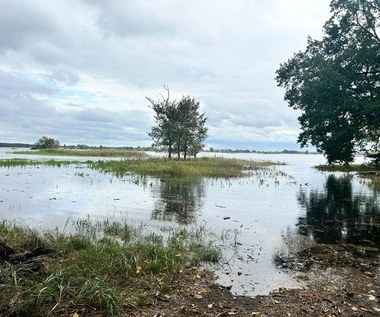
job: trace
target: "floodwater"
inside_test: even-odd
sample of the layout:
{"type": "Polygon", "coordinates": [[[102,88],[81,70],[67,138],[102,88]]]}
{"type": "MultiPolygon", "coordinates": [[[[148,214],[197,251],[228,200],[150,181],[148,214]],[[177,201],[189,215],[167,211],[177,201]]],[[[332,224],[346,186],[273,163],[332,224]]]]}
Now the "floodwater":
{"type": "MultiPolygon", "coordinates": [[[[321,155],[285,154],[252,154],[224,154],[222,156],[256,160],[284,161],[287,165],[258,170],[253,176],[239,179],[205,179],[189,182],[131,176],[121,178],[89,169],[82,165],[66,167],[50,167],[40,166],[32,167],[0,168],[0,219],[19,223],[38,228],[58,228],[62,230],[71,222],[88,217],[93,219],[102,218],[122,219],[134,223],[145,223],[152,227],[195,226],[205,226],[216,232],[224,232],[228,243],[223,245],[225,261],[215,268],[220,283],[232,287],[231,291],[236,294],[250,295],[265,294],[280,287],[292,287],[303,286],[294,277],[277,268],[273,260],[274,256],[290,247],[286,242],[297,237],[323,243],[335,243],[344,242],[371,245],[380,245],[380,196],[370,185],[370,181],[363,181],[353,174],[319,172],[311,167],[326,162],[321,155]]],[[[0,159],[17,157],[10,150],[0,149],[0,159]]],[[[36,156],[32,159],[48,159],[36,156]]],[[[63,159],[79,160],[72,157],[63,159]]],[[[79,158],[85,160],[95,158],[79,158]]]]}

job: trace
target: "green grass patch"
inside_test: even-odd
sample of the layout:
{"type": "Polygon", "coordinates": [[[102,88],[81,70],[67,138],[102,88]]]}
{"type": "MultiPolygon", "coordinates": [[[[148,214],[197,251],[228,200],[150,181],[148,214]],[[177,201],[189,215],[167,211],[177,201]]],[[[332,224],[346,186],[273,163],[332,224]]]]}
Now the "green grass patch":
{"type": "Polygon", "coordinates": [[[166,158],[151,158],[144,160],[103,161],[89,163],[90,167],[106,172],[112,173],[118,176],[122,176],[132,172],[143,176],[168,177],[175,177],[179,178],[190,177],[242,177],[250,174],[250,171],[278,164],[274,162],[268,161],[257,162],[245,160],[218,158],[210,158],[204,157],[193,160],[170,160],[166,158]]]}
{"type": "Polygon", "coordinates": [[[38,155],[45,155],[68,156],[79,156],[114,157],[137,158],[145,158],[149,156],[143,151],[123,150],[113,149],[115,150],[109,149],[71,149],[55,148],[53,149],[42,149],[30,151],[18,151],[13,153],[19,154],[38,155]]]}
{"type": "Polygon", "coordinates": [[[53,253],[22,263],[14,263],[0,262],[0,315],[15,316],[71,316],[76,312],[81,315],[111,316],[125,313],[129,310],[144,304],[158,292],[164,293],[175,285],[190,267],[197,266],[204,262],[218,262],[221,258],[221,251],[216,246],[216,237],[204,227],[192,230],[184,229],[176,229],[164,235],[146,232],[141,228],[132,227],[125,223],[105,221],[95,223],[86,219],[77,222],[75,230],[66,234],[55,230],[43,232],[33,230],[4,222],[0,223],[0,241],[21,252],[40,247],[54,249],[53,253]]]}

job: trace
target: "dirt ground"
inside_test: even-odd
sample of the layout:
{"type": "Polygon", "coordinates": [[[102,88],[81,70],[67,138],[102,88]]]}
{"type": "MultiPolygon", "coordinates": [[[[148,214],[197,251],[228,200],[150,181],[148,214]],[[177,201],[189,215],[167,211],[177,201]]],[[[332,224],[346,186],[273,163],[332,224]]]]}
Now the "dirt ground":
{"type": "Polygon", "coordinates": [[[211,316],[215,317],[224,316],[282,316],[354,316],[359,317],[380,316],[380,286],[379,249],[372,247],[363,247],[352,245],[327,245],[319,244],[304,249],[291,256],[283,257],[279,256],[274,259],[278,267],[284,270],[296,271],[298,278],[305,281],[307,286],[302,289],[289,290],[280,288],[269,295],[253,297],[233,296],[228,288],[222,287],[215,284],[211,273],[192,268],[185,271],[174,288],[164,293],[158,293],[148,305],[136,311],[131,311],[128,316],[148,316],[152,317],[181,316],[211,316]]]}

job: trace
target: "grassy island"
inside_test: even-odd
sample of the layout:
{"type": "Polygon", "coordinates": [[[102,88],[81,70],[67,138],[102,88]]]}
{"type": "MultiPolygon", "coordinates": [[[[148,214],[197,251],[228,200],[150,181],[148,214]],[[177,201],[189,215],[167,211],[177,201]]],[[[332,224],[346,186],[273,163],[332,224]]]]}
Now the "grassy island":
{"type": "MultiPolygon", "coordinates": [[[[166,177],[188,178],[199,177],[241,177],[250,175],[253,171],[275,165],[283,165],[283,163],[268,161],[255,161],[234,159],[230,159],[219,157],[202,157],[195,159],[179,160],[163,158],[155,158],[143,156],[139,157],[128,157],[128,159],[114,160],[103,160],[93,161],[89,160],[84,162],[65,160],[43,160],[13,159],[0,160],[0,167],[31,166],[66,166],[71,164],[87,166],[94,169],[114,174],[118,176],[123,176],[129,174],[135,174],[143,176],[166,177]]],[[[49,150],[49,154],[57,153],[49,150]]],[[[40,154],[43,152],[35,152],[40,154]]]]}
{"type": "Polygon", "coordinates": [[[269,161],[262,161],[258,162],[254,161],[220,158],[215,157],[213,158],[202,157],[195,160],[171,160],[164,158],[151,158],[144,160],[101,161],[90,163],[90,167],[121,176],[130,173],[135,173],[144,176],[167,177],[241,177],[249,174],[250,171],[278,164],[282,164],[269,161]]]}

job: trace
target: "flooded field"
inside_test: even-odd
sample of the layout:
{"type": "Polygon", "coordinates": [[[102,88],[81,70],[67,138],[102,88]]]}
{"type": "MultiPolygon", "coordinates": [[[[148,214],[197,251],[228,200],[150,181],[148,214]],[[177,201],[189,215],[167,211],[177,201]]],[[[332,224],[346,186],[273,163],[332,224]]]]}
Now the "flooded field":
{"type": "MultiPolygon", "coordinates": [[[[231,288],[233,293],[248,295],[265,294],[280,287],[296,287],[303,284],[295,276],[278,268],[274,260],[277,254],[285,254],[309,240],[324,243],[337,243],[344,242],[372,246],[380,246],[380,196],[370,185],[370,181],[363,181],[353,174],[319,172],[311,167],[325,162],[321,155],[301,155],[227,154],[223,156],[257,160],[271,160],[284,162],[288,165],[259,169],[251,177],[234,179],[202,179],[186,182],[172,179],[144,178],[131,175],[122,178],[92,170],[81,164],[65,167],[51,167],[41,166],[10,168],[0,168],[0,219],[8,221],[14,221],[31,227],[69,230],[71,223],[85,218],[100,219],[110,218],[144,225],[154,230],[176,226],[205,226],[216,232],[223,232],[228,243],[224,250],[225,262],[215,268],[220,283],[231,288]]],[[[16,157],[10,151],[1,151],[0,159],[16,157]]],[[[36,159],[47,159],[43,157],[26,157],[36,159]]],[[[54,159],[79,159],[66,157],[54,159]]],[[[79,158],[83,161],[89,158],[79,158]]]]}

